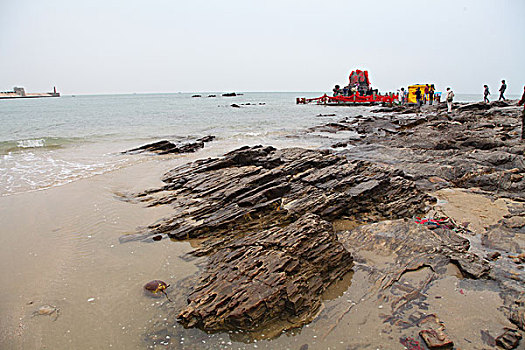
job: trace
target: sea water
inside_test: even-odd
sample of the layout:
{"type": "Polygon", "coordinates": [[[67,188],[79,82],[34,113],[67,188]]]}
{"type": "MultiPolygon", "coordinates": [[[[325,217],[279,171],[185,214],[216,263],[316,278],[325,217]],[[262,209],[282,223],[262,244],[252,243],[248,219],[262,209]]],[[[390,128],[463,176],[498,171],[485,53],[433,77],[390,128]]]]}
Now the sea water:
{"type": "MultiPolygon", "coordinates": [[[[51,187],[114,170],[141,160],[140,156],[122,155],[122,151],[155,141],[164,139],[176,142],[183,142],[212,134],[226,151],[245,144],[259,144],[283,146],[301,146],[322,147],[330,138],[318,134],[309,136],[303,131],[327,121],[333,121],[366,113],[369,107],[334,107],[295,104],[295,97],[316,97],[323,94],[319,92],[304,93],[247,93],[233,97],[222,97],[220,93],[201,93],[199,98],[187,93],[72,96],[53,98],[0,100],[0,195],[7,195],[51,187]],[[319,114],[336,114],[320,121],[319,114]],[[232,107],[236,103],[240,108],[232,107]]],[[[480,97],[475,95],[459,95],[456,100],[471,101],[480,97]]]]}
{"type": "Polygon", "coordinates": [[[122,155],[122,151],[155,141],[164,139],[176,142],[182,142],[213,134],[217,141],[233,145],[259,143],[270,144],[279,139],[284,140],[297,130],[316,124],[316,114],[325,109],[318,107],[295,105],[295,93],[248,93],[234,97],[207,97],[210,93],[206,93],[199,98],[186,94],[153,94],[74,96],[55,98],[0,100],[0,194],[5,195],[50,187],[113,170],[137,161],[141,157],[122,155]],[[241,108],[234,108],[231,104],[238,104],[241,108]]]}

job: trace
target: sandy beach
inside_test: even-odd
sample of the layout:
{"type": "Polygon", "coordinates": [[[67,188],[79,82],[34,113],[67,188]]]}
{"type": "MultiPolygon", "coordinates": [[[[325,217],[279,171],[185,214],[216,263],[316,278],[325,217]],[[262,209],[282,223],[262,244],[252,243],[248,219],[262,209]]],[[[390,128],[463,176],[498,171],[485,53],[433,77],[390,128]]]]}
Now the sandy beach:
{"type": "Polygon", "coordinates": [[[188,243],[168,245],[135,244],[121,245],[117,239],[122,235],[159,218],[167,212],[166,208],[147,209],[117,200],[113,192],[149,186],[158,182],[158,175],[168,166],[165,161],[152,161],[129,168],[49,189],[0,198],[2,230],[1,266],[4,272],[1,277],[2,289],[2,347],[16,349],[39,348],[107,348],[112,345],[118,348],[139,348],[143,329],[138,329],[137,324],[145,324],[157,315],[156,302],[142,297],[142,284],[153,277],[170,280],[180,278],[195,272],[195,267],[182,261],[178,257],[190,248],[188,243]],[[32,316],[34,311],[46,304],[56,306],[60,311],[55,321],[53,316],[32,316]],[[170,269],[174,264],[179,267],[175,271],[170,269]]]}

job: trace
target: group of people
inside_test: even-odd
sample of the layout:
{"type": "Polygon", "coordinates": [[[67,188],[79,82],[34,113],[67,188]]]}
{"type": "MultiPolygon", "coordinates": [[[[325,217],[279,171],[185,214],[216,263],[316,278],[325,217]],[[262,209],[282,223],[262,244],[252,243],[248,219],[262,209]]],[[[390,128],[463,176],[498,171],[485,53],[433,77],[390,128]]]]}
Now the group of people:
{"type": "Polygon", "coordinates": [[[420,106],[427,103],[427,100],[431,106],[432,105],[434,100],[435,94],[435,88],[433,84],[432,85],[426,84],[426,85],[423,92],[419,87],[417,88],[415,93],[416,97],[417,105],[420,106]]]}
{"type": "MultiPolygon", "coordinates": [[[[439,102],[441,95],[435,92],[434,84],[426,84],[424,90],[418,87],[415,92],[416,101],[418,106],[420,106],[428,102],[431,106],[433,103],[433,101],[439,102]]],[[[403,88],[398,91],[399,99],[400,103],[403,105],[408,103],[408,98],[409,92],[403,88]]]]}
{"type": "MultiPolygon", "coordinates": [[[[505,80],[502,80],[501,82],[501,86],[499,90],[500,93],[499,100],[506,100],[504,96],[507,86],[505,80]]],[[[490,94],[489,87],[485,83],[484,88],[484,101],[485,103],[489,103],[490,102],[488,98],[488,97],[490,94]]]]}
{"type": "Polygon", "coordinates": [[[335,85],[334,89],[333,90],[333,96],[351,96],[355,94],[356,92],[360,94],[359,95],[363,96],[372,95],[375,91],[377,94],[377,89],[375,90],[365,84],[363,84],[355,83],[352,87],[349,83],[349,85],[345,86],[341,89],[339,85],[335,85]]]}
{"type": "MultiPolygon", "coordinates": [[[[435,99],[439,104],[441,95],[439,93],[435,93],[435,88],[433,84],[426,84],[423,92],[419,86],[415,92],[416,101],[418,106],[422,106],[428,102],[431,106],[435,99]]],[[[452,104],[454,97],[454,93],[448,86],[447,90],[446,99],[448,109],[448,113],[452,111],[452,104]]],[[[408,103],[408,91],[403,88],[401,88],[399,92],[399,99],[402,105],[408,103]]],[[[501,81],[499,100],[506,100],[504,94],[507,88],[505,80],[501,81]]],[[[484,103],[489,103],[490,102],[488,97],[490,93],[488,85],[484,84],[484,103]]]]}
{"type": "MultiPolygon", "coordinates": [[[[439,104],[441,97],[441,93],[436,93],[435,90],[434,84],[426,84],[426,85],[423,91],[419,86],[414,92],[416,99],[417,106],[421,107],[424,104],[429,103],[431,106],[435,100],[439,104]]],[[[452,112],[452,103],[455,95],[454,94],[450,87],[447,87],[447,92],[445,97],[447,102],[448,112],[452,112]]],[[[401,88],[399,92],[399,99],[402,105],[408,104],[408,91],[403,88],[401,88]]]]}

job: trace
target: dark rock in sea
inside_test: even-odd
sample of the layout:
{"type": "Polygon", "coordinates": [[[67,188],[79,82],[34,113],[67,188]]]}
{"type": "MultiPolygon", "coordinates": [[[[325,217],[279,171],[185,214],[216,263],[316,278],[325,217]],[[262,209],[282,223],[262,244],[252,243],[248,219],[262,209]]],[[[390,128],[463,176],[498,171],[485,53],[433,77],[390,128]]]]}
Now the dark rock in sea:
{"type": "Polygon", "coordinates": [[[236,104],[232,104],[231,107],[238,108],[242,108],[240,106],[236,104]]]}
{"type": "Polygon", "coordinates": [[[216,137],[212,135],[208,135],[206,136],[205,136],[196,140],[198,142],[204,142],[204,143],[213,141],[216,137]]]}
{"type": "Polygon", "coordinates": [[[241,237],[218,242],[211,247],[212,252],[209,258],[204,272],[188,297],[188,306],[181,311],[178,318],[185,327],[197,327],[207,331],[234,330],[252,330],[262,328],[272,321],[279,319],[285,320],[294,317],[296,325],[310,321],[322,304],[320,295],[331,283],[350,271],[352,264],[352,257],[337,240],[330,224],[316,215],[307,214],[285,228],[277,227],[261,231],[256,231],[241,237]]]}
{"type": "Polygon", "coordinates": [[[318,114],[317,117],[329,117],[336,116],[336,114],[318,114]]]}
{"type": "Polygon", "coordinates": [[[191,142],[181,143],[176,144],[166,140],[159,141],[126,151],[122,152],[124,154],[135,154],[149,152],[163,155],[164,154],[192,153],[204,147],[204,143],[212,141],[216,137],[209,135],[191,142]]]}
{"type": "Polygon", "coordinates": [[[209,98],[214,97],[216,97],[216,95],[212,94],[213,95],[208,95],[209,98]]]}
{"type": "Polygon", "coordinates": [[[333,148],[343,148],[348,146],[348,142],[346,142],[342,141],[344,142],[339,142],[332,145],[330,146],[333,148]]]}
{"type": "Polygon", "coordinates": [[[202,97],[201,95],[192,95],[193,98],[202,97]]]}
{"type": "Polygon", "coordinates": [[[238,95],[239,94],[237,94],[234,92],[230,93],[225,93],[221,95],[224,97],[234,97],[238,95]]]}

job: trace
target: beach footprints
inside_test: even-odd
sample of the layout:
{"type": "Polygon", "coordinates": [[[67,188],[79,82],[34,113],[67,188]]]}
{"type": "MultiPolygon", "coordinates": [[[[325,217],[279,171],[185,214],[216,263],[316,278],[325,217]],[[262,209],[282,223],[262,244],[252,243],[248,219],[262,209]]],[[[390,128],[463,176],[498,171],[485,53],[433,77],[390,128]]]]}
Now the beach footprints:
{"type": "Polygon", "coordinates": [[[59,316],[60,310],[58,307],[51,305],[46,304],[46,305],[41,306],[36,310],[32,313],[32,317],[39,316],[49,316],[53,318],[53,322],[57,320],[59,316]]]}
{"type": "Polygon", "coordinates": [[[150,296],[155,297],[160,293],[161,293],[165,295],[168,301],[172,302],[172,301],[168,296],[165,290],[171,285],[165,283],[164,281],[158,280],[153,280],[144,285],[144,290],[146,294],[150,296]]]}

